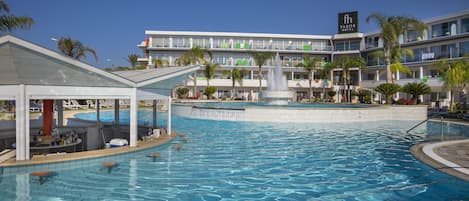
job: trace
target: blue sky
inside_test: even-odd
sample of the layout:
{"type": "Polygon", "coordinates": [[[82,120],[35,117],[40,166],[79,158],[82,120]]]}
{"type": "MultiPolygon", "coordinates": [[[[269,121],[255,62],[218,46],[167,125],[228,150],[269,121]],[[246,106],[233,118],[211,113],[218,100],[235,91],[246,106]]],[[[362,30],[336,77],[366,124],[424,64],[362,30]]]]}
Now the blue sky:
{"type": "Polygon", "coordinates": [[[13,34],[27,40],[51,49],[55,49],[55,42],[49,38],[54,37],[69,36],[82,42],[97,51],[99,59],[97,65],[91,58],[88,63],[100,67],[129,65],[124,58],[129,54],[133,53],[142,54],[136,46],[139,42],[145,39],[144,30],[215,31],[244,32],[309,34],[333,34],[337,32],[337,13],[356,10],[359,14],[359,31],[366,32],[379,30],[375,24],[366,24],[365,17],[372,13],[378,12],[388,15],[411,15],[420,19],[427,19],[469,9],[469,0],[358,0],[329,0],[325,1],[313,0],[238,0],[234,1],[222,0],[158,0],[142,0],[138,1],[122,0],[81,0],[77,1],[57,0],[6,0],[13,14],[18,15],[27,15],[33,17],[36,23],[31,30],[14,32],[13,34]]]}

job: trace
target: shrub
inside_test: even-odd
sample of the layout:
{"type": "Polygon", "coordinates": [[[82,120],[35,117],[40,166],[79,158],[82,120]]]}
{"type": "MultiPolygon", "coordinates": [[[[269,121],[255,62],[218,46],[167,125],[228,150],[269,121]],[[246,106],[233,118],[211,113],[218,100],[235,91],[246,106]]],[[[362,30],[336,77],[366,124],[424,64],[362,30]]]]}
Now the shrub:
{"type": "Polygon", "coordinates": [[[178,97],[183,99],[187,98],[188,92],[189,94],[189,89],[184,87],[185,88],[178,88],[176,91],[176,92],[178,96],[178,97]]]}
{"type": "Polygon", "coordinates": [[[408,83],[402,87],[402,92],[404,92],[412,96],[411,97],[411,98],[414,104],[415,104],[419,103],[417,102],[418,98],[420,95],[429,94],[431,93],[431,89],[427,84],[423,83],[408,83]]]}
{"type": "Polygon", "coordinates": [[[212,86],[209,86],[205,88],[204,95],[208,96],[207,97],[207,99],[210,99],[215,92],[217,91],[217,88],[212,86]]]}
{"type": "Polygon", "coordinates": [[[391,104],[392,102],[392,98],[391,100],[392,95],[398,92],[401,88],[399,85],[391,83],[385,83],[377,86],[375,90],[376,92],[380,93],[386,97],[386,102],[387,104],[391,104]]]}

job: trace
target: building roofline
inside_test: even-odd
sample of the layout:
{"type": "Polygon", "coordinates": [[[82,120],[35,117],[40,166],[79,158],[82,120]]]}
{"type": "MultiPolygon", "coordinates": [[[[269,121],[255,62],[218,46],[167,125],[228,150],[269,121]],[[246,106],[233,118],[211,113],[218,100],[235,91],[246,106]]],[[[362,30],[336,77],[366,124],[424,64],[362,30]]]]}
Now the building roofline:
{"type": "MultiPolygon", "coordinates": [[[[469,15],[469,9],[467,10],[465,10],[452,13],[435,17],[434,17],[427,19],[421,21],[425,23],[426,24],[430,24],[435,23],[440,21],[444,21],[449,19],[458,17],[466,15],[469,15]]],[[[372,35],[376,35],[381,33],[382,32],[378,30],[376,31],[369,32],[364,34],[364,38],[365,37],[372,35]]]]}
{"type": "Polygon", "coordinates": [[[319,40],[317,39],[330,40],[332,37],[332,35],[317,35],[295,34],[285,34],[263,33],[250,33],[228,32],[208,32],[186,31],[166,31],[150,30],[146,30],[145,33],[147,35],[169,35],[192,36],[219,36],[224,37],[222,36],[229,37],[246,37],[253,38],[251,37],[262,38],[278,38],[301,39],[313,39],[319,40]]]}

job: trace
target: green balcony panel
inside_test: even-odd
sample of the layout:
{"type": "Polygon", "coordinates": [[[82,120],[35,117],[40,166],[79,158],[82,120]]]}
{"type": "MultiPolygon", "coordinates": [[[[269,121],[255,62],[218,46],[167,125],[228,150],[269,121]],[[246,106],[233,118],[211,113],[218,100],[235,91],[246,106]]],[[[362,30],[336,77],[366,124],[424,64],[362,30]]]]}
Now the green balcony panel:
{"type": "Polygon", "coordinates": [[[240,49],[241,47],[240,43],[236,43],[235,46],[235,48],[240,49]]]}
{"type": "Polygon", "coordinates": [[[249,44],[245,43],[244,45],[244,49],[249,49],[249,44]]]}
{"type": "Polygon", "coordinates": [[[304,45],[303,48],[303,50],[312,50],[312,46],[310,45],[304,45]]]}

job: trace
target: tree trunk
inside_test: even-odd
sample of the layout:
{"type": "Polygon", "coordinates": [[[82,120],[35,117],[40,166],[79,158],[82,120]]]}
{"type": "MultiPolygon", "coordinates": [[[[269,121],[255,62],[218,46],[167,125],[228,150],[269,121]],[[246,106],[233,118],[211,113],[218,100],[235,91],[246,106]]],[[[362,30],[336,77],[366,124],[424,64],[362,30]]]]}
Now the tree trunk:
{"type": "Polygon", "coordinates": [[[233,77],[231,77],[232,79],[232,92],[231,97],[233,101],[234,99],[235,95],[234,97],[235,93],[235,81],[233,77]]]}
{"type": "Polygon", "coordinates": [[[387,83],[394,83],[393,78],[392,80],[391,67],[390,69],[391,63],[391,55],[390,50],[391,52],[390,48],[386,48],[385,57],[386,61],[386,65],[387,83]]]}
{"type": "Polygon", "coordinates": [[[455,94],[454,96],[453,90],[450,90],[451,95],[450,98],[450,104],[449,111],[453,111],[454,100],[455,94]]]}
{"type": "Polygon", "coordinates": [[[197,79],[196,75],[197,76],[196,72],[194,72],[194,76],[193,77],[194,81],[193,92],[193,97],[196,97],[197,99],[199,98],[197,92],[197,79]]]}
{"type": "Polygon", "coordinates": [[[310,74],[309,77],[310,75],[309,84],[309,102],[312,103],[313,101],[312,100],[313,96],[312,91],[312,83],[311,72],[310,74]]]}
{"type": "Polygon", "coordinates": [[[392,103],[392,96],[394,95],[388,95],[390,96],[386,96],[386,104],[391,105],[392,103]]]}
{"type": "Polygon", "coordinates": [[[259,65],[258,77],[259,81],[259,90],[258,97],[258,101],[260,101],[262,88],[262,76],[263,78],[261,70],[261,65],[259,65]]]}

